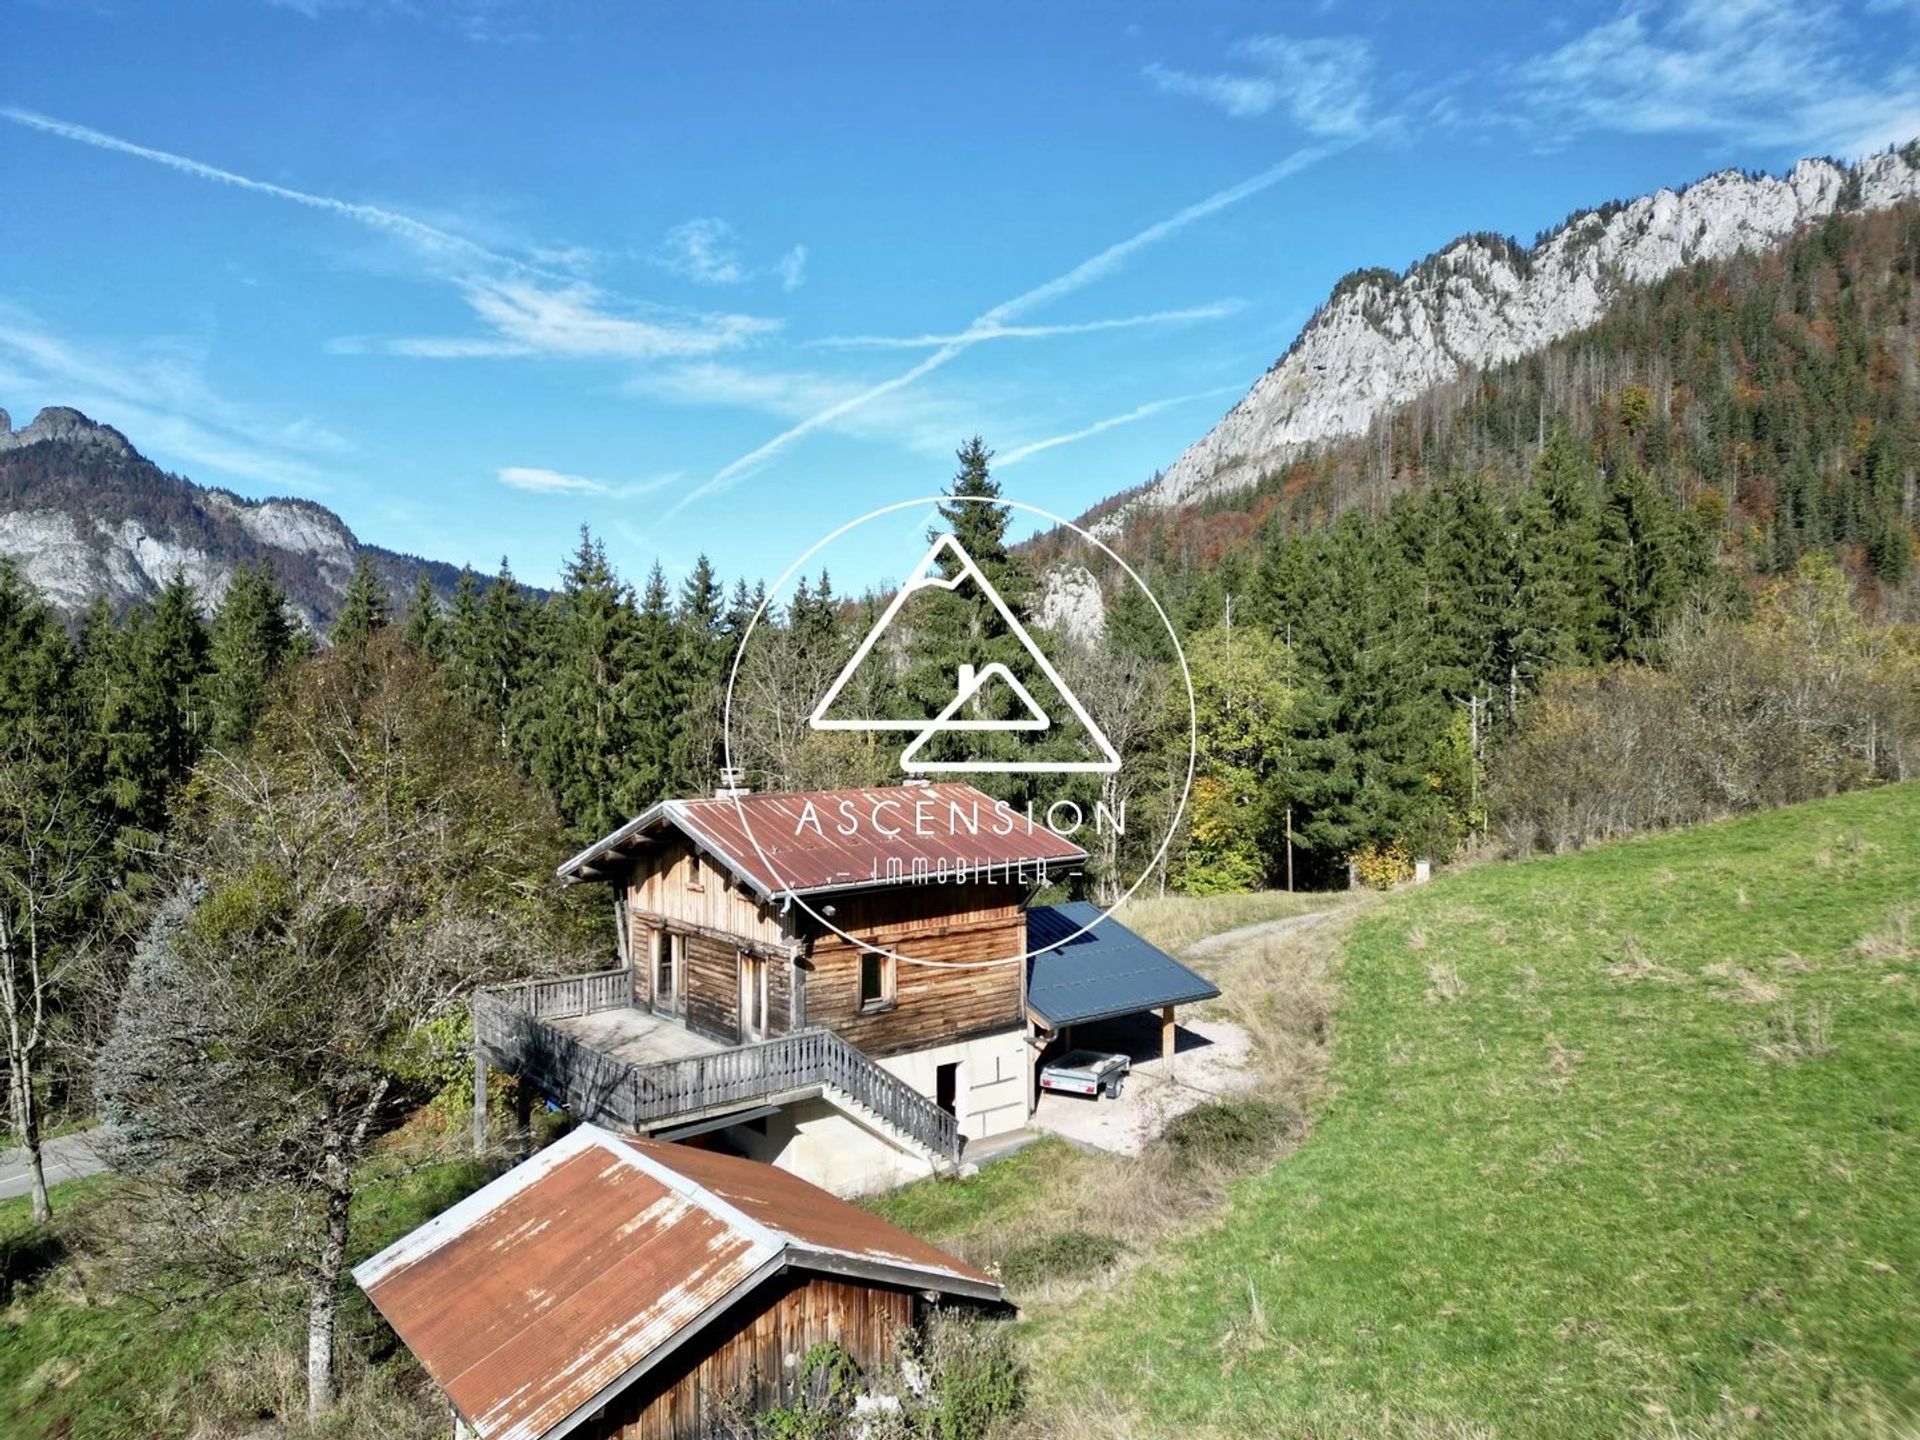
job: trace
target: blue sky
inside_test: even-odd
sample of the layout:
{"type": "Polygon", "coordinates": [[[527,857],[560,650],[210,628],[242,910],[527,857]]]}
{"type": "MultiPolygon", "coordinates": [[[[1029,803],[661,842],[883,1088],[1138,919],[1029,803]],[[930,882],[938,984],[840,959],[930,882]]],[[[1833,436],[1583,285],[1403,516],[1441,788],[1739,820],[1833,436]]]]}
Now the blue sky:
{"type": "MultiPolygon", "coordinates": [[[[726,575],[776,576],[811,540],[859,511],[941,487],[958,441],[978,430],[999,453],[1008,494],[1067,515],[1171,462],[1274,360],[1342,272],[1368,264],[1400,268],[1464,230],[1534,234],[1576,208],[1731,166],[1781,168],[1804,153],[1858,154],[1920,133],[1920,10],[1909,2],[1838,6],[1739,0],[1554,7],[1514,4],[586,4],[500,0],[152,4],[10,0],[0,98],[0,400],[21,424],[41,404],[71,403],[115,424],[169,468],[249,495],[300,494],[333,506],[365,540],[490,570],[506,552],[524,579],[550,582],[585,521],[633,579],[657,557],[677,576],[704,550],[726,575]]],[[[858,583],[898,575],[919,556],[904,540],[901,555],[873,555],[858,583]]]]}

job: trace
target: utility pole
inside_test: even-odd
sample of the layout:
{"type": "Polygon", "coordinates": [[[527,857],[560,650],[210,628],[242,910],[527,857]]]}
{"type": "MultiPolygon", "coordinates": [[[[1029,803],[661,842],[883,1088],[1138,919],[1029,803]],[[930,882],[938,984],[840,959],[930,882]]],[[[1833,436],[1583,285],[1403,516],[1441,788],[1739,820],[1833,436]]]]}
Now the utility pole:
{"type": "MultiPolygon", "coordinates": [[[[1286,752],[1288,800],[1285,808],[1284,823],[1284,840],[1287,892],[1294,893],[1293,795],[1294,775],[1292,768],[1292,739],[1289,733],[1286,752]]],[[[1291,634],[1291,622],[1289,618],[1285,628],[1286,673],[1289,692],[1288,701],[1290,710],[1296,702],[1296,691],[1291,634]]]]}
{"type": "Polygon", "coordinates": [[[1478,772],[1480,765],[1480,722],[1481,698],[1477,692],[1466,699],[1457,701],[1468,708],[1470,725],[1470,753],[1469,776],[1470,784],[1469,823],[1470,833],[1474,827],[1474,817],[1477,813],[1478,772]]]}

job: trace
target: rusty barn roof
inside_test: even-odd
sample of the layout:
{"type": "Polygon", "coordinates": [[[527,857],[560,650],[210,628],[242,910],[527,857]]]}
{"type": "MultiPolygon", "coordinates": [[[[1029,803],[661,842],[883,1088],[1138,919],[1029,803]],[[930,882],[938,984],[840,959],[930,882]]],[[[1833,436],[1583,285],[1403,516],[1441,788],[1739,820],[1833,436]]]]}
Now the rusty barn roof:
{"type": "Polygon", "coordinates": [[[565,1434],[763,1281],[788,1266],[982,1299],[1000,1298],[992,1278],[803,1181],[767,1166],[656,1142],[630,1140],[585,1124],[355,1269],[354,1277],[482,1440],[528,1440],[565,1434]]]}
{"type": "Polygon", "coordinates": [[[687,836],[762,897],[861,888],[939,876],[1032,866],[1066,866],[1084,862],[1086,851],[1048,828],[1043,817],[1008,807],[968,784],[945,783],[757,794],[664,801],[565,862],[556,873],[567,880],[608,879],[670,827],[687,836]]]}

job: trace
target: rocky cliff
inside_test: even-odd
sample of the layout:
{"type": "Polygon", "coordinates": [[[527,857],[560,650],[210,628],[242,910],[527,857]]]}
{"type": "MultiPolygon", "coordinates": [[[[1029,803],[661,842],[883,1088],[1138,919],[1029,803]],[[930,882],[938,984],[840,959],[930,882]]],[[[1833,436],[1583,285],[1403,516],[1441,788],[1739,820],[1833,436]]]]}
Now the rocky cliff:
{"type": "Polygon", "coordinates": [[[179,569],[214,605],[238,564],[269,561],[308,626],[325,631],[360,555],[366,555],[398,601],[405,599],[423,568],[444,593],[458,580],[456,567],[361,544],[338,516],[321,505],[298,499],[250,500],[167,473],[147,459],[119,432],[67,407],[48,407],[18,431],[0,409],[0,555],[13,557],[24,575],[65,615],[76,616],[101,594],[118,609],[150,597],[179,569]]]}
{"type": "Polygon", "coordinates": [[[1883,208],[1920,194],[1920,141],[1849,167],[1819,159],[1801,161],[1784,178],[1731,171],[1576,216],[1528,249],[1497,235],[1464,236],[1400,274],[1384,270],[1357,271],[1342,280],[1289,349],[1215,427],[1154,481],[1106,512],[1098,525],[1111,534],[1137,505],[1172,506],[1245,485],[1317,442],[1364,433],[1374,418],[1467,371],[1515,359],[1599,320],[1621,288],[1658,279],[1682,266],[1776,245],[1803,225],[1839,211],[1883,208]]]}

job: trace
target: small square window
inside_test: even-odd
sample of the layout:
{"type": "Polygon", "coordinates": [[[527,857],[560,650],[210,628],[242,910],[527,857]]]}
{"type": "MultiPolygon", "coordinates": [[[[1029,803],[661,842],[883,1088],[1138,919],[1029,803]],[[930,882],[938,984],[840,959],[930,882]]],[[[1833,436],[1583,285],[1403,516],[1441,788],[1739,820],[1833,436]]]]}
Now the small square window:
{"type": "Polygon", "coordinates": [[[894,957],[870,950],[863,951],[860,957],[860,1009],[864,1011],[881,1009],[892,1003],[894,992],[894,957]]]}

